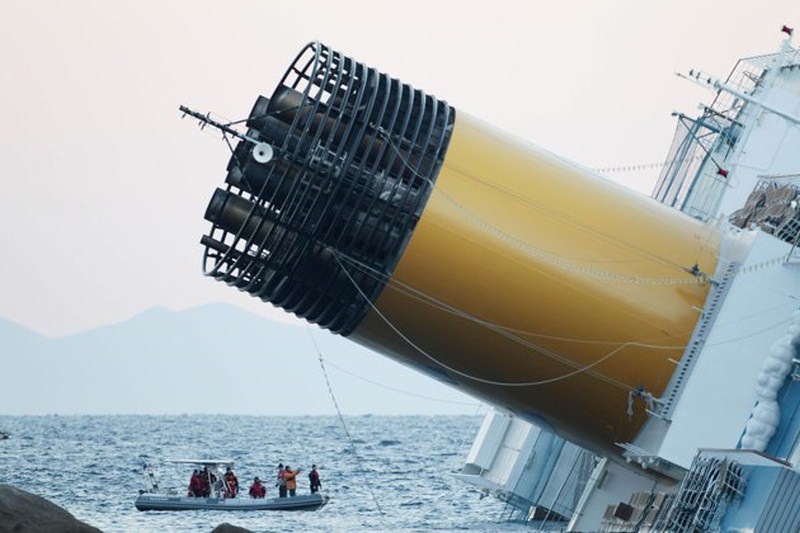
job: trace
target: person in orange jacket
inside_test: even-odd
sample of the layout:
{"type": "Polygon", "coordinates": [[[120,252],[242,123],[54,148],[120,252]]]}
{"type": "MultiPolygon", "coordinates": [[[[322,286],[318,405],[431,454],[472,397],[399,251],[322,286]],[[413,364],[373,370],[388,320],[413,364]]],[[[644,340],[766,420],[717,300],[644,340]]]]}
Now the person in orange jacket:
{"type": "Polygon", "coordinates": [[[284,470],[284,475],[286,482],[286,487],[290,497],[296,496],[297,483],[296,476],[300,473],[300,469],[295,470],[291,470],[290,466],[287,464],[284,470]]]}

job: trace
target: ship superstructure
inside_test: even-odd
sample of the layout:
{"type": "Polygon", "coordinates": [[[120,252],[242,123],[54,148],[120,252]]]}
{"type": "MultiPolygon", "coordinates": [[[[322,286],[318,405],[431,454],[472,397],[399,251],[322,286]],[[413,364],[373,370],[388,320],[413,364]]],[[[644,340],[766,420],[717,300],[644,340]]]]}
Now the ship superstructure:
{"type": "MultiPolygon", "coordinates": [[[[594,176],[590,171],[504,133],[427,94],[316,42],[300,52],[270,97],[259,96],[242,130],[183,109],[239,140],[228,163],[226,185],[214,193],[205,215],[213,227],[203,239],[206,274],[488,401],[500,410],[485,422],[462,477],[505,498],[539,525],[576,530],[712,529],[723,524],[748,527],[763,519],[746,488],[760,478],[759,494],[781,483],[781,497],[800,503],[800,479],[792,466],[800,463],[797,370],[800,283],[798,195],[800,184],[800,59],[787,38],[779,54],[742,60],[725,83],[691,72],[688,77],[716,89],[717,99],[696,118],[679,115],[676,137],[651,199],[594,176]]],[[[800,524],[800,511],[779,517],[770,527],[800,524]]]]}
{"type": "MultiPolygon", "coordinates": [[[[655,397],[642,390],[631,394],[631,409],[644,408],[649,418],[633,440],[617,442],[627,466],[598,454],[591,474],[582,473],[578,486],[567,487],[555,498],[532,492],[518,482],[530,468],[530,458],[544,450],[521,451],[511,459],[491,450],[508,450],[515,431],[490,430],[497,417],[511,417],[514,424],[525,427],[527,423],[505,412],[488,415],[460,477],[508,501],[511,513],[545,529],[577,531],[800,531],[800,311],[800,256],[797,247],[800,236],[800,118],[800,55],[786,39],[779,53],[740,60],[724,83],[693,71],[687,77],[715,89],[715,98],[696,118],[677,113],[677,130],[652,198],[721,230],[719,259],[705,304],[696,309],[699,320],[662,394],[655,397]],[[520,476],[508,481],[497,476],[512,464],[525,465],[520,476]],[[529,516],[531,508],[554,510],[543,523],[529,516]],[[477,457],[485,467],[476,470],[477,457]]],[[[575,464],[555,465],[540,474],[546,479],[562,479],[568,471],[575,477],[575,464]]]]}

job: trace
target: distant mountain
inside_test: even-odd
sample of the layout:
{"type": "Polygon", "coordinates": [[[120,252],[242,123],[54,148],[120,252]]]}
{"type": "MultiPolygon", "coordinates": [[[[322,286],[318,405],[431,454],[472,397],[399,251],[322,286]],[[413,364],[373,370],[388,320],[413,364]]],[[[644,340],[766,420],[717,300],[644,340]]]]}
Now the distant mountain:
{"type": "MultiPolygon", "coordinates": [[[[123,322],[60,338],[48,338],[6,321],[0,320],[0,349],[3,354],[3,393],[0,397],[0,414],[129,414],[218,413],[279,415],[334,414],[311,334],[326,360],[363,378],[398,389],[454,402],[472,402],[464,395],[341,338],[315,328],[277,323],[226,304],[209,304],[178,312],[156,307],[123,322]]],[[[351,414],[473,413],[474,406],[428,401],[418,397],[400,394],[358,379],[329,365],[329,376],[342,408],[351,414]]]]}
{"type": "Polygon", "coordinates": [[[0,319],[0,350],[5,356],[12,355],[7,349],[13,348],[24,349],[26,352],[35,351],[42,348],[50,339],[34,332],[14,323],[4,319],[0,319]]]}

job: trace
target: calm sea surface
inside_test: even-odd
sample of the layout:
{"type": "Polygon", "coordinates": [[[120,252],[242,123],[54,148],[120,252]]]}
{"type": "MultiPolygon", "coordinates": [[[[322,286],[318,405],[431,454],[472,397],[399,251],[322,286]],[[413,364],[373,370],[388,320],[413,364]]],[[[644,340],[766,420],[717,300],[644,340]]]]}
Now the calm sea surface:
{"type": "MultiPolygon", "coordinates": [[[[481,419],[467,416],[366,416],[345,418],[357,452],[356,456],[337,416],[287,418],[214,415],[210,416],[78,416],[0,417],[0,429],[12,435],[0,443],[0,481],[48,498],[82,520],[105,531],[210,531],[223,521],[257,531],[530,531],[522,526],[502,522],[504,504],[493,498],[480,499],[480,492],[450,477],[459,469],[477,431],[481,419]],[[175,458],[233,459],[241,487],[246,491],[254,476],[272,480],[278,461],[303,469],[297,493],[308,493],[307,473],[314,462],[322,475],[323,491],[331,496],[330,504],[316,512],[220,512],[214,511],[138,512],[132,503],[143,484],[142,467],[146,455],[154,459],[175,458]]],[[[188,466],[157,463],[162,488],[175,487],[185,491],[192,470],[188,466]]]]}

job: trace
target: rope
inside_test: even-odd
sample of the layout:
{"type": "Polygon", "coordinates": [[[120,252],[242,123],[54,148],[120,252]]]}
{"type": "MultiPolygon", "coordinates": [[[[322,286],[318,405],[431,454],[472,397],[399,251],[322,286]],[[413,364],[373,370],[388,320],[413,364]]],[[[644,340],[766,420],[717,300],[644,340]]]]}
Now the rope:
{"type": "Polygon", "coordinates": [[[359,470],[364,478],[365,485],[368,489],[379,513],[383,517],[385,516],[383,511],[369,481],[369,477],[363,465],[361,458],[357,452],[354,439],[353,439],[345,421],[341,410],[334,394],[325,366],[323,357],[315,339],[310,329],[307,329],[318,358],[319,363],[331,398],[343,429],[348,439],[351,450],[358,464],[359,470]]]}
{"type": "MultiPolygon", "coordinates": [[[[340,261],[338,253],[330,247],[329,249],[344,273],[356,290],[373,311],[403,340],[416,351],[437,365],[461,377],[477,382],[495,386],[508,387],[524,387],[544,385],[564,380],[587,371],[612,357],[625,348],[628,344],[623,344],[590,364],[577,367],[574,371],[552,378],[528,382],[508,382],[485,379],[456,369],[444,363],[428,353],[406,336],[377,308],[363,291],[340,261]]],[[[600,374],[595,376],[628,390],[632,388],[619,382],[600,374]]],[[[556,354],[545,351],[545,355],[562,359],[556,354]]],[[[574,362],[567,360],[562,360],[564,364],[575,366],[574,362]]],[[[539,346],[535,348],[545,350],[539,346]]]]}
{"type": "MultiPolygon", "coordinates": [[[[598,231],[595,227],[582,223],[573,216],[549,206],[538,203],[530,198],[507,188],[496,182],[490,181],[480,175],[474,174],[465,168],[456,166],[450,162],[445,165],[462,176],[467,177],[514,199],[528,209],[542,211],[554,219],[571,224],[592,235],[598,238],[635,252],[641,256],[648,257],[654,261],[683,270],[684,266],[676,263],[667,258],[627,242],[622,241],[612,235],[608,235],[598,231]]],[[[437,186],[437,190],[442,188],[437,186]]]]}
{"type": "MultiPolygon", "coordinates": [[[[462,451],[467,440],[473,433],[472,429],[473,430],[476,424],[473,421],[473,424],[470,433],[466,433],[461,440],[457,448],[458,452],[455,456],[456,460],[462,456],[462,451]]],[[[484,405],[483,403],[479,403],[476,408],[475,412],[471,417],[476,420],[480,412],[484,405]]]]}
{"type": "Polygon", "coordinates": [[[702,276],[694,276],[687,278],[646,278],[621,274],[568,262],[556,255],[533,246],[510,235],[490,224],[462,205],[438,186],[435,190],[452,205],[458,209],[464,216],[474,224],[479,226],[499,239],[521,250],[538,258],[548,264],[579,275],[610,281],[633,284],[656,285],[698,285],[707,283],[707,279],[702,276]]]}
{"type": "Polygon", "coordinates": [[[686,345],[669,345],[640,341],[613,341],[573,338],[550,335],[509,327],[482,319],[464,311],[453,307],[446,303],[393,278],[356,259],[340,253],[336,252],[360,271],[376,280],[387,284],[402,294],[447,313],[455,315],[482,326],[492,329],[499,329],[507,332],[549,340],[552,340],[577,344],[590,344],[618,346],[622,344],[660,350],[686,349],[686,345]]]}
{"type": "MultiPolygon", "coordinates": [[[[585,266],[569,263],[556,255],[535,247],[508,234],[487,222],[457,201],[440,187],[436,187],[430,178],[422,174],[408,161],[389,135],[382,131],[381,135],[396,153],[401,161],[413,174],[427,183],[433,191],[439,194],[456,208],[469,220],[500,239],[552,265],[577,274],[615,282],[655,285],[692,285],[709,283],[706,276],[693,276],[689,278],[644,278],[619,274],[585,266]]],[[[463,169],[455,167],[451,164],[445,164],[455,171],[463,175],[493,188],[518,200],[531,209],[537,208],[547,211],[544,207],[532,204],[530,200],[490,182],[463,169]]],[[[596,232],[572,219],[550,212],[555,218],[559,217],[579,226],[591,234],[596,232]]],[[[654,256],[652,259],[682,270],[687,269],[662,257],[654,256]]],[[[617,239],[611,239],[617,245],[631,247],[617,239]]],[[[645,251],[632,247],[635,251],[648,255],[645,251]]],[[[603,234],[597,234],[607,239],[603,234]]]]}
{"type": "MultiPolygon", "coordinates": [[[[594,366],[605,360],[626,347],[633,346],[657,350],[667,350],[684,349],[686,345],[666,345],[652,344],[639,341],[616,342],[608,341],[573,339],[533,333],[506,327],[481,319],[414,289],[409,287],[409,290],[420,295],[417,299],[442,311],[447,312],[486,328],[516,343],[579,371],[588,371],[594,366]],[[515,335],[514,333],[539,337],[551,340],[557,340],[579,344],[587,344],[612,345],[618,347],[611,353],[607,354],[600,360],[583,367],[571,360],[542,346],[515,335]]],[[[631,390],[629,385],[598,372],[589,372],[592,376],[622,390],[631,390]]],[[[352,261],[359,267],[358,262],[331,249],[331,253],[352,261]]],[[[402,293],[408,294],[394,287],[390,282],[392,288],[402,293]]],[[[412,293],[408,297],[415,298],[412,293]]],[[[352,277],[347,273],[352,282],[352,277]]]]}
{"type": "Polygon", "coordinates": [[[470,417],[472,421],[467,431],[463,435],[456,449],[457,450],[449,464],[451,470],[450,475],[442,477],[443,482],[449,487],[453,487],[455,480],[455,475],[462,469],[461,464],[465,457],[464,450],[465,445],[468,439],[476,435],[481,423],[481,419],[477,418],[485,404],[477,404],[475,412],[471,415],[465,415],[470,417]]]}
{"type": "Polygon", "coordinates": [[[749,333],[740,337],[735,338],[731,338],[708,344],[708,346],[716,346],[738,342],[748,339],[779,327],[786,324],[792,320],[790,316],[789,318],[782,320],[762,329],[749,333]]]}
{"type": "MultiPolygon", "coordinates": [[[[475,412],[472,416],[476,418],[484,404],[477,403],[454,401],[434,398],[405,391],[388,386],[368,379],[351,372],[328,360],[326,364],[332,366],[343,372],[363,381],[389,390],[398,393],[410,396],[438,402],[454,404],[476,406],[475,412]]],[[[344,422],[336,400],[333,394],[322,357],[310,329],[308,330],[317,351],[320,363],[328,388],[331,397],[339,415],[340,420],[348,437],[355,452],[355,446],[344,422]]],[[[457,448],[456,460],[462,455],[462,451],[466,442],[470,435],[465,433],[457,448]]],[[[379,511],[381,510],[375,495],[370,487],[369,489],[379,511]]]]}
{"type": "Polygon", "coordinates": [[[436,402],[460,405],[473,406],[477,404],[470,402],[465,402],[453,400],[448,400],[426,396],[402,390],[368,379],[351,372],[344,368],[327,360],[327,364],[336,368],[340,371],[345,373],[360,380],[385,389],[389,390],[393,392],[436,402]]]}

